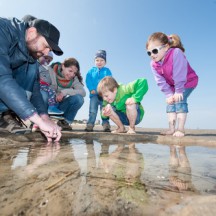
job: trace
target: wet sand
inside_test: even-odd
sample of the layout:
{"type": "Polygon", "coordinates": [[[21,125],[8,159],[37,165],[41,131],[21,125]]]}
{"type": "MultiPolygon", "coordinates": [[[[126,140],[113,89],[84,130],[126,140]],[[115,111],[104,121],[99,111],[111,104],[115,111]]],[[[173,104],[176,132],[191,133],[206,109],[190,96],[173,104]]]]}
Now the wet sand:
{"type": "Polygon", "coordinates": [[[159,136],[160,129],[149,129],[137,128],[138,133],[134,135],[103,133],[101,126],[96,126],[94,133],[84,133],[84,125],[75,124],[72,132],[64,132],[60,143],[48,145],[39,132],[25,135],[15,135],[1,134],[0,143],[0,215],[216,215],[216,173],[215,169],[216,159],[216,130],[187,130],[185,137],[179,138],[159,136]]]}

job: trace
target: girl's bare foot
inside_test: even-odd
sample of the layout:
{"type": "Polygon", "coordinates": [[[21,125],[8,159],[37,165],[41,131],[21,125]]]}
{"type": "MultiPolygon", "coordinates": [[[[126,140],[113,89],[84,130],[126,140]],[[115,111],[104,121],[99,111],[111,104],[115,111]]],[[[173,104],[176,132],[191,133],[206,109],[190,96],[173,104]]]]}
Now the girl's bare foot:
{"type": "Polygon", "coordinates": [[[180,190],[187,190],[189,186],[188,182],[178,178],[179,177],[173,176],[171,176],[170,179],[170,183],[175,186],[180,190]]]}
{"type": "Polygon", "coordinates": [[[162,135],[172,135],[176,132],[173,130],[166,130],[168,131],[163,131],[159,134],[162,135]]]}
{"type": "Polygon", "coordinates": [[[185,136],[185,133],[183,131],[177,130],[174,134],[173,132],[173,136],[176,137],[181,137],[185,136]]]}

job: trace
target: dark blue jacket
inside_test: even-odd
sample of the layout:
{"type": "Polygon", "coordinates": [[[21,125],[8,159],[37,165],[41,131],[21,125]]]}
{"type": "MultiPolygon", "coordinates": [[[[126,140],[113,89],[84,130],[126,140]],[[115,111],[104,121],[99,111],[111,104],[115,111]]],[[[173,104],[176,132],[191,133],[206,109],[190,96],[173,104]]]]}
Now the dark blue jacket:
{"type": "Polygon", "coordinates": [[[0,103],[3,102],[7,107],[15,112],[23,119],[27,119],[35,113],[41,114],[46,113],[47,115],[47,110],[45,106],[40,92],[38,74],[38,67],[37,63],[29,54],[25,40],[26,29],[28,28],[28,24],[19,20],[15,18],[11,19],[0,18],[0,103]],[[28,100],[25,91],[32,92],[31,101],[28,100]]]}

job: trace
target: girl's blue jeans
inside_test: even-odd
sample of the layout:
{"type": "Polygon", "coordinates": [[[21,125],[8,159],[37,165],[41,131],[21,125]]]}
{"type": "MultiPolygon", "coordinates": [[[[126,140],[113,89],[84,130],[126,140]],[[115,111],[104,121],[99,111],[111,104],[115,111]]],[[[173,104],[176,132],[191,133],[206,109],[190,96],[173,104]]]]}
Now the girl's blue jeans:
{"type": "Polygon", "coordinates": [[[193,88],[187,88],[183,93],[183,100],[177,103],[173,104],[170,105],[170,104],[167,105],[166,112],[169,113],[173,112],[180,113],[188,113],[188,105],[187,100],[189,96],[192,92],[195,89],[193,88]]]}
{"type": "MultiPolygon", "coordinates": [[[[90,97],[89,114],[89,118],[87,122],[87,125],[91,125],[94,126],[96,119],[98,111],[98,107],[100,107],[100,112],[102,109],[102,105],[103,101],[102,99],[97,96],[99,95],[94,95],[90,97]]],[[[102,117],[102,125],[109,124],[109,119],[103,119],[102,117]]]]}

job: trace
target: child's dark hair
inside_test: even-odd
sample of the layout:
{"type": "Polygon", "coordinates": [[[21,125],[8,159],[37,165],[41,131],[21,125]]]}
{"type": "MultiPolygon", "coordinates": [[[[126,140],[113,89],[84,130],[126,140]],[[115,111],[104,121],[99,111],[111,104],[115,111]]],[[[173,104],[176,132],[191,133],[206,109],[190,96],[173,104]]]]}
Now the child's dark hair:
{"type": "Polygon", "coordinates": [[[154,33],[149,37],[147,42],[146,45],[146,49],[148,49],[149,43],[151,41],[156,41],[156,40],[161,42],[164,45],[168,44],[170,46],[168,47],[178,48],[182,50],[184,52],[185,50],[182,43],[180,38],[179,36],[175,34],[169,35],[167,35],[161,32],[156,32],[154,33]]]}
{"type": "Polygon", "coordinates": [[[75,66],[78,70],[76,75],[79,81],[79,82],[83,84],[83,77],[81,75],[80,70],[80,66],[78,61],[74,58],[67,58],[67,60],[66,58],[62,64],[66,67],[75,66]]]}
{"type": "Polygon", "coordinates": [[[99,95],[100,96],[102,97],[104,92],[107,91],[115,92],[114,91],[114,89],[119,87],[119,85],[116,80],[113,77],[107,76],[103,78],[99,83],[97,89],[97,91],[99,95]]]}

